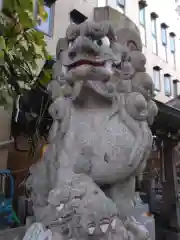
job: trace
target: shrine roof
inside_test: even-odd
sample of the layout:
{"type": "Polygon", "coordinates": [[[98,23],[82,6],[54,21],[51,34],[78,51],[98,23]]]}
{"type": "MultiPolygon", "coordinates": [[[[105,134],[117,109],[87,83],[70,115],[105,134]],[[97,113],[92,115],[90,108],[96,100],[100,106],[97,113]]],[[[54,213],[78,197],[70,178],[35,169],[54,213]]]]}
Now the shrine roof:
{"type": "MultiPolygon", "coordinates": [[[[167,103],[163,103],[156,100],[153,101],[155,101],[157,105],[159,110],[158,114],[155,119],[154,123],[151,128],[151,129],[154,134],[158,132],[156,131],[163,132],[166,134],[170,133],[173,134],[177,134],[177,131],[180,130],[180,98],[178,99],[179,103],[179,109],[177,108],[177,104],[173,103],[173,101],[167,103]]],[[[178,100],[173,99],[176,101],[178,100]]]]}

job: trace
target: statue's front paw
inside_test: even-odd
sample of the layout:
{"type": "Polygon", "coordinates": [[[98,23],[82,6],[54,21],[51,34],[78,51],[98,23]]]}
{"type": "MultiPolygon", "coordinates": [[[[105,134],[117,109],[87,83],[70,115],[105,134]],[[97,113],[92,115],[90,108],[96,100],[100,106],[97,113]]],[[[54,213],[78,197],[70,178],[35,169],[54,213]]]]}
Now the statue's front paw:
{"type": "Polygon", "coordinates": [[[87,194],[83,200],[82,201],[82,205],[80,209],[82,211],[80,212],[81,218],[81,225],[82,225],[85,232],[88,236],[101,237],[99,238],[107,237],[111,234],[113,235],[120,234],[117,232],[121,231],[121,235],[127,235],[127,231],[123,228],[123,224],[120,220],[118,216],[118,211],[114,202],[105,196],[101,191],[101,190],[96,189],[98,190],[87,194]]]}

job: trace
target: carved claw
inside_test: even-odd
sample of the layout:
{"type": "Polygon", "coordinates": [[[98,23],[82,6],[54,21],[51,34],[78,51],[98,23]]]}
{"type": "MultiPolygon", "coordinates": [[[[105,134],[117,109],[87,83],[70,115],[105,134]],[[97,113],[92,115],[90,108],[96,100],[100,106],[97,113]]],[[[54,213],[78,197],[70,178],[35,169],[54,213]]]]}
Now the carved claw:
{"type": "Polygon", "coordinates": [[[103,233],[106,233],[108,229],[109,225],[110,224],[104,224],[100,225],[100,228],[103,233]]]}
{"type": "Polygon", "coordinates": [[[88,228],[88,232],[91,236],[94,232],[95,230],[95,227],[90,227],[88,228]]]}
{"type": "Polygon", "coordinates": [[[118,220],[114,219],[113,219],[111,223],[111,226],[114,231],[116,228],[116,221],[118,220]]]}

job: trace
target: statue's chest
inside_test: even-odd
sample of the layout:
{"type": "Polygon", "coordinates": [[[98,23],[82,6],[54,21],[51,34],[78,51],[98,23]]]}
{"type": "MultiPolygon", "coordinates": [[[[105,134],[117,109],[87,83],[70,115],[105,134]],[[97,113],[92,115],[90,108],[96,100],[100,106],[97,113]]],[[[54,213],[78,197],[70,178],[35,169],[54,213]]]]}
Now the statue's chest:
{"type": "Polygon", "coordinates": [[[85,146],[91,146],[97,153],[101,149],[102,151],[106,150],[117,151],[117,147],[121,152],[133,147],[134,141],[133,136],[131,132],[119,119],[118,114],[110,118],[111,112],[109,109],[100,109],[86,110],[79,110],[73,109],[70,122],[69,128],[66,139],[66,144],[69,146],[73,146],[79,149],[85,146]]]}

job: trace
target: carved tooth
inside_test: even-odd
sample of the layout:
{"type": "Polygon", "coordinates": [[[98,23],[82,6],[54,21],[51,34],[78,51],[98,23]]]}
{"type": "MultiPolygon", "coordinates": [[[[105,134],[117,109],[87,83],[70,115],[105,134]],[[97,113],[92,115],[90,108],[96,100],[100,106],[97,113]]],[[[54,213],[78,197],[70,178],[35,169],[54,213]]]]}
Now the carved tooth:
{"type": "Polygon", "coordinates": [[[59,211],[60,211],[64,208],[64,204],[60,204],[56,209],[59,211]]]}
{"type": "Polygon", "coordinates": [[[112,61],[106,61],[105,66],[106,69],[111,73],[112,73],[112,61]]]}
{"type": "Polygon", "coordinates": [[[131,200],[131,204],[134,208],[135,207],[135,203],[131,200]]]}
{"type": "Polygon", "coordinates": [[[67,73],[67,67],[63,65],[62,66],[62,72],[65,76],[67,73]]]}
{"type": "Polygon", "coordinates": [[[93,235],[92,234],[94,233],[95,229],[95,227],[89,227],[88,230],[89,234],[93,235]]]}
{"type": "Polygon", "coordinates": [[[116,227],[116,219],[114,219],[111,223],[112,229],[115,229],[116,227]]]}
{"type": "Polygon", "coordinates": [[[106,232],[109,226],[109,224],[102,224],[104,225],[100,225],[101,230],[104,234],[106,232]]]}
{"type": "Polygon", "coordinates": [[[109,46],[110,46],[110,41],[108,37],[106,36],[101,39],[104,45],[109,46]]]}

